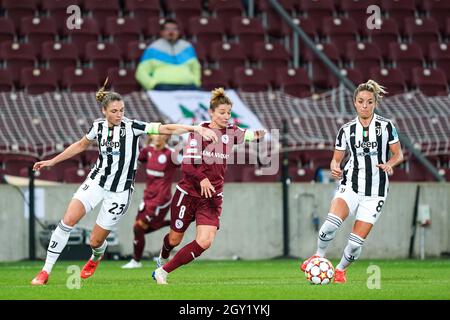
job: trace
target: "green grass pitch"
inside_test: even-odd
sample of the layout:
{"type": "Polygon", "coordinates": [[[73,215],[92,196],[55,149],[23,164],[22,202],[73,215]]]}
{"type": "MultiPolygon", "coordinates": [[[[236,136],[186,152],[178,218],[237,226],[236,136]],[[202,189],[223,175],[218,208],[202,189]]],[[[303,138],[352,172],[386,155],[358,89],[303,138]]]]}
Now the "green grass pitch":
{"type": "MultiPolygon", "coordinates": [[[[226,261],[205,261],[199,260],[178,269],[168,276],[169,286],[157,286],[151,278],[151,273],[154,268],[154,262],[145,260],[143,269],[124,270],[119,267],[126,261],[103,261],[92,278],[80,280],[70,268],[82,268],[84,261],[61,261],[56,264],[48,284],[42,287],[33,287],[29,283],[42,266],[42,262],[28,262],[0,263],[0,299],[63,299],[67,300],[90,299],[105,299],[194,300],[287,300],[334,299],[371,300],[410,299],[430,300],[428,299],[450,300],[450,260],[361,260],[353,264],[347,274],[348,282],[344,284],[331,284],[323,286],[309,285],[299,267],[300,261],[294,260],[226,261]],[[369,289],[367,285],[374,273],[370,272],[370,265],[378,266],[380,273],[380,289],[369,289]],[[76,286],[78,280],[82,281],[80,288],[69,289],[67,284],[76,286]]],[[[338,262],[332,261],[334,265],[338,262]]]]}

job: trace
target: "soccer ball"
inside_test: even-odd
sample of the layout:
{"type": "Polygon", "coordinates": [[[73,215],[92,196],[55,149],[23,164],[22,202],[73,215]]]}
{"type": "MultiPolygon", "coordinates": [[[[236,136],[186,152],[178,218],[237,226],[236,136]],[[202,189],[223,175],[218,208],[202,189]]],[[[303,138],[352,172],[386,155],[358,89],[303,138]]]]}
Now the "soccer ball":
{"type": "Polygon", "coordinates": [[[325,285],[330,283],[333,278],[334,274],[334,268],[330,261],[325,258],[319,258],[319,257],[311,260],[308,264],[305,271],[305,275],[307,280],[312,284],[321,285],[325,285]]]}

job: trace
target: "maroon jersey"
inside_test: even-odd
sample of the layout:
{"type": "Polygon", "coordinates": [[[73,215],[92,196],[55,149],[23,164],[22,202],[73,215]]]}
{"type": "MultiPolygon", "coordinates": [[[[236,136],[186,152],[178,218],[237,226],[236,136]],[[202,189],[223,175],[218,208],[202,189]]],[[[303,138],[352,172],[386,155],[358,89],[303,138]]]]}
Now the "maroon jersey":
{"type": "MultiPolygon", "coordinates": [[[[182,169],[183,177],[177,186],[190,195],[196,197],[201,197],[201,192],[200,183],[203,179],[208,178],[215,189],[214,196],[222,196],[226,168],[227,162],[233,150],[233,146],[244,142],[245,131],[235,125],[229,125],[225,129],[213,129],[216,133],[218,137],[218,142],[214,143],[206,140],[196,133],[191,133],[183,156],[182,169]]],[[[209,122],[204,122],[201,126],[209,128],[209,122]]]]}
{"type": "Polygon", "coordinates": [[[171,199],[171,189],[172,179],[176,169],[180,165],[172,160],[172,155],[173,149],[166,147],[161,150],[156,150],[153,145],[149,145],[141,150],[138,159],[140,162],[145,163],[147,180],[146,183],[146,188],[144,192],[144,199],[147,200],[151,199],[158,202],[165,203],[171,199]]]}

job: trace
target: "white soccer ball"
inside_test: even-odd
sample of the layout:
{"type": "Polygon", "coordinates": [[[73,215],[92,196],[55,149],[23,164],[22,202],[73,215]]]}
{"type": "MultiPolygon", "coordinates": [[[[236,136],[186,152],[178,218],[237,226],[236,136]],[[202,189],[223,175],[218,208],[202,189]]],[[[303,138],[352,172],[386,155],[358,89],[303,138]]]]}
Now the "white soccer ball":
{"type": "Polygon", "coordinates": [[[334,276],[334,267],[328,259],[324,258],[313,258],[308,264],[306,268],[305,273],[306,278],[311,284],[324,285],[329,284],[332,280],[334,276]]]}

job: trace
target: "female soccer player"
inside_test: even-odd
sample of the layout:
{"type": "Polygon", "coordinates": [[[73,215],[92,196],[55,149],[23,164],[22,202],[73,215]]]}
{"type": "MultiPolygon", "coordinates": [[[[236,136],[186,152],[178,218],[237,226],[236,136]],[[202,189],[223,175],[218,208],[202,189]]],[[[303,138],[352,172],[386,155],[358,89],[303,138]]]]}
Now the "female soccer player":
{"type": "Polygon", "coordinates": [[[165,236],[159,258],[157,262],[157,268],[152,275],[158,284],[167,284],[167,275],[177,268],[190,262],[199,256],[211,246],[219,226],[219,220],[222,209],[223,190],[226,161],[232,151],[233,145],[262,138],[266,135],[264,130],[259,130],[252,132],[241,129],[234,125],[227,124],[231,117],[232,101],[226,96],[223,88],[219,88],[212,91],[212,97],[209,110],[211,121],[203,123],[201,127],[214,129],[219,138],[219,142],[215,143],[204,141],[197,134],[190,134],[187,147],[183,156],[182,170],[183,178],[178,184],[171,205],[171,217],[170,232],[165,236]],[[187,228],[192,221],[196,221],[196,239],[185,246],[169,261],[168,260],[171,250],[181,242],[187,228]]]}
{"type": "Polygon", "coordinates": [[[365,83],[360,84],[354,92],[353,99],[357,117],[341,127],[337,135],[334,154],[330,166],[334,179],[340,179],[340,184],[337,190],[327,217],[319,231],[317,252],[302,263],[301,268],[303,272],[310,260],[316,257],[324,257],[331,241],[344,220],[350,215],[357,215],[340,263],[336,266],[335,275],[335,283],[346,283],[346,270],[351,263],[359,258],[366,238],[380,215],[388,193],[388,175],[393,175],[393,168],[404,160],[396,129],[391,121],[375,114],[374,110],[386,92],[383,87],[371,79],[365,83]],[[350,158],[342,173],[340,166],[348,147],[350,154],[350,158]],[[389,151],[393,154],[389,159],[388,155],[389,151]]]}
{"type": "Polygon", "coordinates": [[[95,224],[90,237],[90,243],[92,250],[92,256],[83,268],[80,274],[82,278],[87,278],[93,275],[107,247],[106,239],[112,228],[116,225],[127,210],[132,194],[137,163],[138,143],[139,137],[144,134],[179,134],[187,132],[196,132],[207,140],[217,141],[217,137],[213,131],[203,127],[173,124],[147,123],[128,119],[124,117],[124,101],[118,93],[104,91],[105,85],[96,93],[96,99],[101,105],[105,119],[96,119],[87,134],[77,142],[70,146],[60,154],[49,160],[35,163],[33,170],[39,170],[45,167],[51,167],[84,151],[92,142],[97,141],[99,150],[99,157],[94,167],[87,178],[74,195],[63,218],[52,234],[48,248],[44,267],[32,281],[31,285],[42,285],[46,284],[53,266],[67,243],[71,231],[81,218],[95,208],[99,202],[103,202],[95,224]]]}
{"type": "Polygon", "coordinates": [[[147,177],[145,193],[139,209],[134,226],[134,239],[133,243],[134,247],[134,254],[132,259],[121,268],[127,269],[140,268],[142,267],[141,259],[145,245],[145,234],[158,230],[163,227],[170,225],[170,220],[164,220],[169,211],[172,195],[171,188],[173,176],[180,164],[175,154],[175,150],[166,145],[170,135],[151,135],[149,138],[150,144],[141,150],[138,159],[143,164],[145,164],[147,177]]]}

